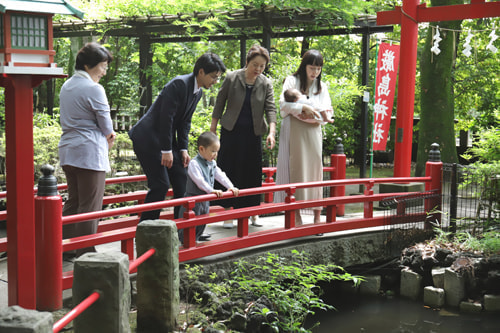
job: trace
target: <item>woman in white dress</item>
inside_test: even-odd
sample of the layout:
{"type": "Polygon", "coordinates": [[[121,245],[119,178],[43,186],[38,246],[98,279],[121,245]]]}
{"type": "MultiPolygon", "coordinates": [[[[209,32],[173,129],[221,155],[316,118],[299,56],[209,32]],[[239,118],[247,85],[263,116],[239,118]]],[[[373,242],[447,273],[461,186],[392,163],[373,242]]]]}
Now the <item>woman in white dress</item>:
{"type": "MultiPolygon", "coordinates": [[[[317,122],[307,120],[320,116],[311,105],[294,102],[286,102],[283,95],[284,91],[290,88],[296,88],[316,105],[320,106],[324,110],[332,110],[331,101],[326,84],[320,80],[323,63],[323,58],[320,52],[316,50],[309,50],[304,54],[298,70],[292,75],[286,78],[283,85],[283,91],[280,98],[280,112],[282,117],[277,168],[277,184],[323,181],[322,148],[322,134],[321,125],[317,122]]],[[[295,192],[295,200],[312,200],[322,198],[322,187],[299,189],[295,192]]],[[[314,212],[314,223],[320,223],[321,207],[315,207],[314,212]]],[[[284,202],[285,192],[278,192],[275,197],[276,202],[284,202]]],[[[296,225],[302,224],[300,212],[296,211],[296,225]]]]}

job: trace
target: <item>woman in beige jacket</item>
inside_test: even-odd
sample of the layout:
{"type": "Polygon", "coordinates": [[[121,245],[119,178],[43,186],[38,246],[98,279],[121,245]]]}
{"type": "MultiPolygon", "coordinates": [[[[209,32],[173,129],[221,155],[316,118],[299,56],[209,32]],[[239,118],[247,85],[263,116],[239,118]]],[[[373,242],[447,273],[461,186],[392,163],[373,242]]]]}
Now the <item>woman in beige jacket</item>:
{"type": "MultiPolygon", "coordinates": [[[[275,146],[276,112],[272,82],[262,74],[270,60],[268,50],[258,45],[253,45],[247,55],[245,68],[228,73],[218,93],[212,116],[211,131],[216,133],[219,120],[221,124],[220,142],[221,146],[218,157],[218,164],[233,182],[235,186],[241,189],[256,187],[260,187],[262,183],[262,135],[267,135],[266,142],[267,148],[271,149],[275,146]]],[[[236,208],[260,205],[260,195],[222,200],[220,204],[227,208],[231,207],[236,208]]],[[[259,226],[255,217],[251,217],[252,225],[259,226]]],[[[224,224],[225,227],[231,227],[233,222],[224,224]]]]}

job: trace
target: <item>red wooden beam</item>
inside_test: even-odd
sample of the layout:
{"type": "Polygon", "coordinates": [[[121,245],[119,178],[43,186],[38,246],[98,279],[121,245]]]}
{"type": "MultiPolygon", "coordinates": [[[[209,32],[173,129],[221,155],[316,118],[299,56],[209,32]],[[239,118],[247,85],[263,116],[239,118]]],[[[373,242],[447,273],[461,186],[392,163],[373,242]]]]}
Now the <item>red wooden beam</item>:
{"type": "Polygon", "coordinates": [[[417,22],[429,22],[448,21],[468,19],[473,19],[491,17],[500,17],[500,2],[496,1],[496,2],[466,4],[462,5],[454,5],[423,8],[417,8],[417,22]]]}
{"type": "Polygon", "coordinates": [[[396,6],[394,10],[390,11],[387,11],[377,12],[377,25],[389,25],[394,24],[400,25],[401,23],[401,8],[400,6],[396,6]]]}
{"type": "MultiPolygon", "coordinates": [[[[447,21],[467,19],[473,19],[489,17],[500,17],[500,1],[490,2],[484,2],[484,0],[476,0],[469,4],[457,5],[439,6],[427,8],[425,4],[422,4],[417,7],[417,15],[413,18],[418,22],[430,22],[447,21]]],[[[394,10],[391,11],[377,12],[377,25],[401,24],[401,17],[406,14],[402,11],[400,6],[396,6],[394,10]]]]}

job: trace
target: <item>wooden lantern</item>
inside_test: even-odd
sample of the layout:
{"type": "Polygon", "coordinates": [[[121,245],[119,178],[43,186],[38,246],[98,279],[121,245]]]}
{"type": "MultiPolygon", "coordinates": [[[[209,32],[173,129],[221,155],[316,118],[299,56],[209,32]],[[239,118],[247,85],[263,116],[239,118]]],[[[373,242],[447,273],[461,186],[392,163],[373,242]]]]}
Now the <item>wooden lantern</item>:
{"type": "Polygon", "coordinates": [[[63,68],[58,68],[54,61],[52,18],[54,14],[68,14],[83,18],[83,13],[70,5],[64,0],[39,0],[35,1],[23,0],[0,0],[0,73],[11,74],[29,74],[58,75],[63,74],[63,68]]]}

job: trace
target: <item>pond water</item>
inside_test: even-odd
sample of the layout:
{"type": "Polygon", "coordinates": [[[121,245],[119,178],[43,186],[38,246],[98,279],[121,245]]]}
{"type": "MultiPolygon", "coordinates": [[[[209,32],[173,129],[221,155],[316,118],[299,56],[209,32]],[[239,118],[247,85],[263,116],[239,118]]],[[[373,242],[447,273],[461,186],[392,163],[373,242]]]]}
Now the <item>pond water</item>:
{"type": "Polygon", "coordinates": [[[331,311],[318,313],[307,321],[311,324],[317,321],[321,322],[319,327],[313,329],[313,333],[356,333],[360,332],[367,333],[473,333],[480,332],[491,333],[500,331],[500,313],[460,314],[455,310],[449,310],[445,309],[437,310],[423,306],[422,301],[413,301],[396,297],[374,296],[370,297],[350,294],[338,294],[330,295],[329,299],[324,298],[325,302],[336,307],[337,311],[331,311]]]}

